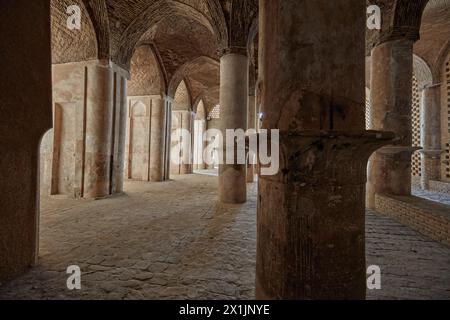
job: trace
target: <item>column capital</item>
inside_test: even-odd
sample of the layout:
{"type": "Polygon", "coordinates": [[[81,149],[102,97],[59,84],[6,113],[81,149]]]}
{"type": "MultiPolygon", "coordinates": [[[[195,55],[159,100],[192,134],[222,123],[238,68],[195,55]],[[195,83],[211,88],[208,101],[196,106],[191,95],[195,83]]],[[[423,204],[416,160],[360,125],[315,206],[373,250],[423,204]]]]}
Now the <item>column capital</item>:
{"type": "Polygon", "coordinates": [[[221,58],[226,55],[231,54],[235,54],[242,55],[248,57],[248,51],[246,47],[242,47],[232,46],[233,47],[222,48],[219,53],[220,58],[221,58]]]}
{"type": "Polygon", "coordinates": [[[412,155],[415,152],[421,150],[421,148],[420,147],[400,146],[393,146],[389,145],[391,146],[386,146],[381,148],[377,151],[378,153],[387,155],[404,154],[408,154],[412,155]]]}
{"type": "Polygon", "coordinates": [[[380,35],[378,41],[375,45],[375,47],[380,45],[384,43],[403,39],[405,40],[409,40],[413,43],[420,39],[420,31],[418,28],[409,26],[404,26],[402,27],[397,27],[393,29],[391,29],[385,32],[380,35]]]}
{"type": "Polygon", "coordinates": [[[276,181],[288,181],[303,187],[322,184],[333,185],[364,184],[366,180],[366,165],[371,154],[379,148],[391,143],[395,136],[392,132],[370,131],[353,132],[339,131],[280,131],[280,170],[276,176],[261,176],[261,179],[276,181]]]}

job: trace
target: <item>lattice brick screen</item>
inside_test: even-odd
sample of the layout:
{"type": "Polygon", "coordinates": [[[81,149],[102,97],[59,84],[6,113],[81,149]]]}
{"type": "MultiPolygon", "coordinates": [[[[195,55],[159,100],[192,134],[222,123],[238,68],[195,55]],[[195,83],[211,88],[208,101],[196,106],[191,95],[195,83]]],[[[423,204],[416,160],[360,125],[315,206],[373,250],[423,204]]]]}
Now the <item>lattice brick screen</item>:
{"type": "MultiPolygon", "coordinates": [[[[418,82],[415,76],[413,76],[412,97],[412,145],[415,147],[421,147],[421,135],[420,106],[420,95],[419,91],[418,82]]],[[[421,156],[419,152],[415,152],[412,157],[412,175],[416,177],[421,177],[421,156]]]]}
{"type": "Polygon", "coordinates": [[[444,156],[446,161],[445,164],[444,168],[445,172],[442,176],[444,181],[450,181],[450,59],[448,60],[446,64],[445,69],[446,79],[446,83],[443,85],[446,85],[446,95],[447,101],[446,99],[447,107],[447,120],[446,122],[447,126],[446,137],[444,141],[446,141],[445,146],[445,152],[444,156]]]}
{"type": "Polygon", "coordinates": [[[370,126],[370,110],[371,106],[370,101],[370,97],[368,96],[366,96],[365,103],[365,108],[366,106],[365,112],[366,130],[369,130],[370,126]]]}
{"type": "Polygon", "coordinates": [[[220,105],[216,105],[209,114],[209,118],[212,119],[219,119],[220,117],[220,105]]]}

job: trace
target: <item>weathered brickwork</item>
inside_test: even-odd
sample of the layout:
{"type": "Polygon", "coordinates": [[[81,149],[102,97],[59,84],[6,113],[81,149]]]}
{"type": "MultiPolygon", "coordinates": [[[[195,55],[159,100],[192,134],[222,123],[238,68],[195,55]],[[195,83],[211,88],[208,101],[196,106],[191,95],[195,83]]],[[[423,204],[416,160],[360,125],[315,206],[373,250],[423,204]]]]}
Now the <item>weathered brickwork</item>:
{"type": "Polygon", "coordinates": [[[431,191],[442,194],[446,194],[450,196],[450,183],[446,182],[436,181],[430,181],[430,191],[431,191]]]}
{"type": "Polygon", "coordinates": [[[97,43],[95,31],[86,9],[81,0],[51,0],[51,8],[52,44],[52,63],[78,62],[97,58],[97,43]],[[66,13],[67,8],[72,5],[76,5],[80,7],[81,11],[81,26],[80,30],[75,29],[71,31],[67,26],[67,19],[72,15],[66,13]]]}
{"type": "Polygon", "coordinates": [[[444,129],[443,149],[444,153],[443,152],[442,173],[442,177],[443,181],[450,182],[450,56],[445,64],[443,76],[445,80],[443,84],[443,89],[445,93],[443,96],[444,98],[444,102],[445,112],[443,112],[443,116],[444,120],[442,124],[444,129]]]}
{"type": "Polygon", "coordinates": [[[164,94],[166,90],[165,87],[164,78],[159,64],[151,46],[140,46],[135,52],[131,62],[130,79],[127,90],[128,96],[138,96],[159,95],[164,94]]]}
{"type": "MultiPolygon", "coordinates": [[[[420,95],[417,78],[413,75],[412,96],[412,108],[411,112],[412,116],[412,147],[421,147],[421,120],[420,113],[421,109],[420,104],[420,95]]],[[[413,183],[418,180],[413,178],[418,176],[420,180],[421,172],[421,156],[420,152],[415,152],[412,157],[412,169],[413,183]]]]}
{"type": "Polygon", "coordinates": [[[450,245],[450,207],[427,200],[416,197],[402,197],[388,196],[377,194],[375,199],[376,203],[376,210],[380,213],[390,217],[431,238],[447,245],[450,245]]]}

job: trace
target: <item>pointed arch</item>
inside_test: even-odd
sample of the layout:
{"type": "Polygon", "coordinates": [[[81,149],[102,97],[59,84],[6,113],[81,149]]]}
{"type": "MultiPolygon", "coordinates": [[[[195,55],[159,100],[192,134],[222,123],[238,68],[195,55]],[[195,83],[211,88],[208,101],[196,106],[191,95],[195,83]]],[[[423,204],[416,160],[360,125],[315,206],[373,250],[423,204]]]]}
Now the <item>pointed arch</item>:
{"type": "Polygon", "coordinates": [[[163,67],[154,49],[154,46],[148,45],[139,45],[134,52],[131,60],[130,69],[130,80],[128,83],[128,96],[135,96],[158,95],[165,96],[167,90],[166,85],[166,76],[165,78],[163,67]]]}
{"type": "Polygon", "coordinates": [[[171,15],[176,15],[192,19],[204,26],[215,36],[215,29],[209,17],[205,16],[203,13],[192,7],[181,2],[169,0],[157,0],[148,7],[129,25],[121,37],[120,44],[116,51],[113,54],[115,62],[128,69],[133,51],[139,41],[146,31],[163,20],[165,18],[171,15]]]}
{"type": "Polygon", "coordinates": [[[168,88],[167,95],[170,97],[174,97],[176,91],[180,82],[184,79],[186,79],[189,74],[189,71],[194,68],[198,68],[199,65],[210,63],[220,69],[220,63],[214,59],[206,56],[201,56],[188,62],[183,65],[177,70],[172,78],[169,83],[168,88]]]}
{"type": "Polygon", "coordinates": [[[421,90],[425,87],[433,84],[433,75],[431,70],[429,66],[422,58],[415,54],[413,54],[413,67],[414,75],[416,78],[418,82],[418,86],[419,90],[421,90]]]}
{"type": "Polygon", "coordinates": [[[105,0],[83,0],[85,6],[88,12],[93,25],[96,32],[97,45],[98,49],[98,59],[109,59],[111,55],[110,52],[110,30],[108,12],[107,6],[105,0]]]}
{"type": "Polygon", "coordinates": [[[173,106],[173,110],[180,110],[191,111],[192,109],[192,95],[186,80],[182,79],[179,84],[174,94],[172,106],[173,106]]]}

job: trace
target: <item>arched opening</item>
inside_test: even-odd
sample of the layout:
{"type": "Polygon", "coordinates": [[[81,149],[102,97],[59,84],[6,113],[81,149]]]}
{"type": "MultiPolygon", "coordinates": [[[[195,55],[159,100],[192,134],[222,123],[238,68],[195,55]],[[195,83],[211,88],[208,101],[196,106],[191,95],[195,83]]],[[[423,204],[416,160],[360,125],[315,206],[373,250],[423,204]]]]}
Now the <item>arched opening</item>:
{"type": "Polygon", "coordinates": [[[191,96],[185,81],[183,79],[177,88],[173,102],[172,109],[172,131],[171,135],[172,139],[171,144],[171,175],[177,175],[189,174],[193,173],[193,135],[194,115],[192,111],[191,96]]]}

